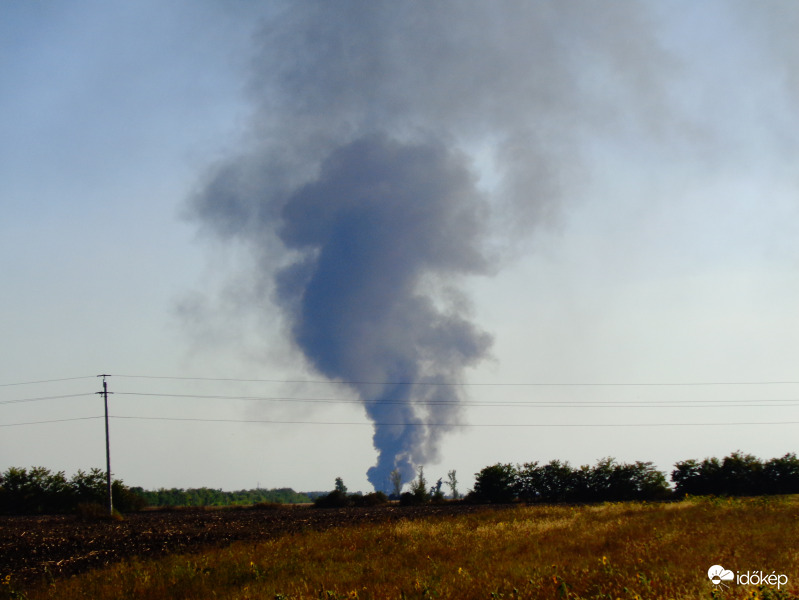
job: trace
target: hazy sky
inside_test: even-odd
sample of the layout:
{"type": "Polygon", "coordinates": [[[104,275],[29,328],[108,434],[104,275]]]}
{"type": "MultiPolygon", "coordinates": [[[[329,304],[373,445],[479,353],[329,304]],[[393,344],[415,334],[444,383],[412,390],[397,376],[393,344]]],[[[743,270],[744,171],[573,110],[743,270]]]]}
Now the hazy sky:
{"type": "Polygon", "coordinates": [[[351,489],[369,490],[366,472],[378,463],[370,418],[416,423],[401,434],[405,469],[421,463],[432,481],[455,468],[465,489],[479,468],[497,462],[568,460],[579,466],[609,455],[624,461],[650,460],[667,472],[677,460],[725,455],[739,449],[768,459],[794,450],[799,418],[799,317],[799,160],[799,49],[794,42],[799,10],[795,2],[617,2],[265,3],[195,0],[169,2],[16,2],[0,7],[0,274],[0,467],[41,465],[70,473],[105,463],[103,421],[98,374],[109,373],[113,471],[131,486],[328,489],[339,475],[351,489]],[[383,411],[392,395],[339,382],[363,377],[383,382],[399,379],[466,385],[409,388],[410,412],[383,411]]]}

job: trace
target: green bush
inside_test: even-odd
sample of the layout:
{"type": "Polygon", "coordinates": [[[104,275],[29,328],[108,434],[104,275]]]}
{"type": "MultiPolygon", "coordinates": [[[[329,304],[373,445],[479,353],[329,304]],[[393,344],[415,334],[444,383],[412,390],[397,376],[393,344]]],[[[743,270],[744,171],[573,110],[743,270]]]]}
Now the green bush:
{"type": "Polygon", "coordinates": [[[340,490],[336,489],[326,495],[318,497],[314,502],[314,507],[319,508],[340,508],[354,505],[352,498],[340,490]]]}
{"type": "Polygon", "coordinates": [[[682,497],[687,495],[696,496],[708,495],[725,496],[753,496],[758,495],[799,493],[799,458],[793,453],[764,462],[754,456],[738,451],[720,460],[714,457],[700,461],[692,459],[676,463],[671,478],[675,486],[675,495],[682,497]]]}
{"type": "Polygon", "coordinates": [[[184,489],[178,488],[151,490],[145,490],[139,486],[130,490],[145,499],[146,505],[158,507],[181,506],[212,506],[253,505],[261,502],[282,504],[303,503],[308,503],[312,501],[308,495],[298,493],[289,488],[271,489],[256,489],[232,491],[226,491],[206,487],[184,489]]]}
{"type": "Polygon", "coordinates": [[[376,506],[388,503],[388,498],[384,492],[380,491],[375,491],[362,496],[355,496],[355,506],[376,506]]]}
{"type": "MultiPolygon", "coordinates": [[[[419,465],[417,472],[418,474],[416,479],[411,484],[411,494],[413,495],[415,504],[422,504],[430,502],[431,496],[427,488],[427,482],[424,473],[424,467],[419,465]]],[[[403,493],[401,496],[401,500],[404,495],[403,493]]]]}
{"type": "Polygon", "coordinates": [[[403,492],[400,496],[399,502],[400,506],[414,506],[419,505],[422,503],[418,498],[418,497],[411,492],[403,492]]]}
{"type": "Polygon", "coordinates": [[[483,503],[510,503],[515,499],[517,486],[518,472],[514,465],[498,463],[484,468],[476,475],[476,482],[473,490],[467,497],[468,501],[483,503]]]}
{"type": "MultiPolygon", "coordinates": [[[[107,502],[107,481],[105,473],[101,469],[93,468],[87,473],[80,470],[67,481],[64,471],[55,473],[43,467],[20,468],[11,467],[0,475],[0,513],[29,514],[60,513],[74,511],[80,504],[94,504],[105,506],[107,502]]],[[[112,487],[115,508],[125,512],[139,510],[145,506],[145,501],[119,480],[113,480],[112,487]]]]}

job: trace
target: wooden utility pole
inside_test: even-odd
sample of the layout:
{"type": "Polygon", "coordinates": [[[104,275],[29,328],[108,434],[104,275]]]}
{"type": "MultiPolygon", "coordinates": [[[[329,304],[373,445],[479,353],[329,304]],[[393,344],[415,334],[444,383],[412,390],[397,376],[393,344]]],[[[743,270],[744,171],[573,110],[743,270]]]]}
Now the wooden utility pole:
{"type": "Polygon", "coordinates": [[[97,393],[103,395],[105,412],[105,433],[107,470],[106,474],[107,486],[107,504],[109,516],[113,516],[112,483],[112,479],[110,461],[110,446],[109,431],[108,408],[108,392],[106,378],[110,375],[105,374],[97,376],[103,378],[103,391],[97,393]]]}

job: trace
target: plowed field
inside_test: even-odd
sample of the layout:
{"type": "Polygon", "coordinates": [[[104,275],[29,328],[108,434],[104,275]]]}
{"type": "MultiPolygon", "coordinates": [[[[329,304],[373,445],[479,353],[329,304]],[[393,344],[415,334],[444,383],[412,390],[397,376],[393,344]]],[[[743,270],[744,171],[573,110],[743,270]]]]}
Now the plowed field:
{"type": "Polygon", "coordinates": [[[168,511],[148,511],[126,515],[123,521],[83,520],[71,515],[43,516],[0,516],[0,579],[9,573],[14,579],[30,581],[43,576],[60,577],[76,573],[134,556],[153,556],[182,551],[195,551],[211,546],[223,546],[239,540],[257,540],[308,529],[318,530],[361,523],[407,519],[438,515],[465,514],[486,508],[469,505],[450,504],[415,507],[386,506],[367,508],[323,509],[287,506],[274,509],[187,509],[168,511]]]}

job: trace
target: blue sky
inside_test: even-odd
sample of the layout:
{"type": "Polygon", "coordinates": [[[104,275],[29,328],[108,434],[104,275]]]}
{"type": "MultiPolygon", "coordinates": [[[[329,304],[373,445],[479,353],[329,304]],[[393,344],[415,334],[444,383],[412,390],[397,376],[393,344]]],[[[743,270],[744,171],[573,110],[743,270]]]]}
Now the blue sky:
{"type": "MultiPolygon", "coordinates": [[[[380,9],[361,24],[356,3],[322,33],[334,40],[355,28],[364,35],[352,42],[385,51],[391,74],[333,72],[316,42],[289,38],[315,19],[312,4],[208,2],[14,3],[0,8],[0,188],[2,263],[0,384],[89,376],[84,379],[0,388],[0,425],[101,415],[96,374],[111,373],[112,415],[230,420],[213,422],[113,419],[113,471],[130,485],[326,489],[340,475],[351,489],[368,489],[365,473],[376,461],[371,428],[353,390],[340,384],[294,382],[324,379],[291,340],[288,317],[272,300],[271,275],[291,255],[260,236],[208,233],[219,224],[197,213],[193,200],[206,193],[221,164],[258,169],[284,148],[287,172],[299,179],[322,162],[326,142],[380,125],[399,138],[412,139],[422,128],[463,153],[495,216],[486,231],[495,260],[490,274],[425,281],[435,301],[458,310],[494,340],[489,356],[463,372],[463,385],[462,427],[440,437],[436,461],[424,466],[430,479],[456,468],[467,488],[473,473],[489,463],[560,459],[583,465],[609,455],[626,461],[651,460],[666,471],[678,460],[724,455],[738,449],[768,458],[794,450],[796,425],[701,426],[697,423],[799,422],[799,386],[795,363],[799,346],[797,208],[797,52],[792,41],[799,10],[790,2],[618,3],[611,18],[568,1],[562,13],[533,2],[511,29],[507,19],[450,18],[445,9],[405,31],[400,18],[390,46],[366,34],[380,29],[380,9]],[[265,401],[175,397],[164,394],[317,399],[325,402],[265,401]],[[497,40],[497,51],[478,66],[468,60],[473,45],[497,40]],[[269,382],[144,379],[120,375],[261,379],[269,382]],[[441,27],[441,43],[405,44],[434,25],[441,27]],[[362,425],[238,423],[249,419],[362,425]],[[309,72],[330,75],[317,89],[303,79],[309,72]],[[15,403],[9,401],[72,394],[87,396],[15,403]],[[581,385],[695,383],[759,385],[581,385]],[[511,131],[537,138],[512,144],[511,131]]],[[[40,465],[69,472],[105,464],[101,419],[2,427],[0,467],[40,465]]],[[[276,185],[255,177],[236,192],[256,203],[276,185]]]]}

